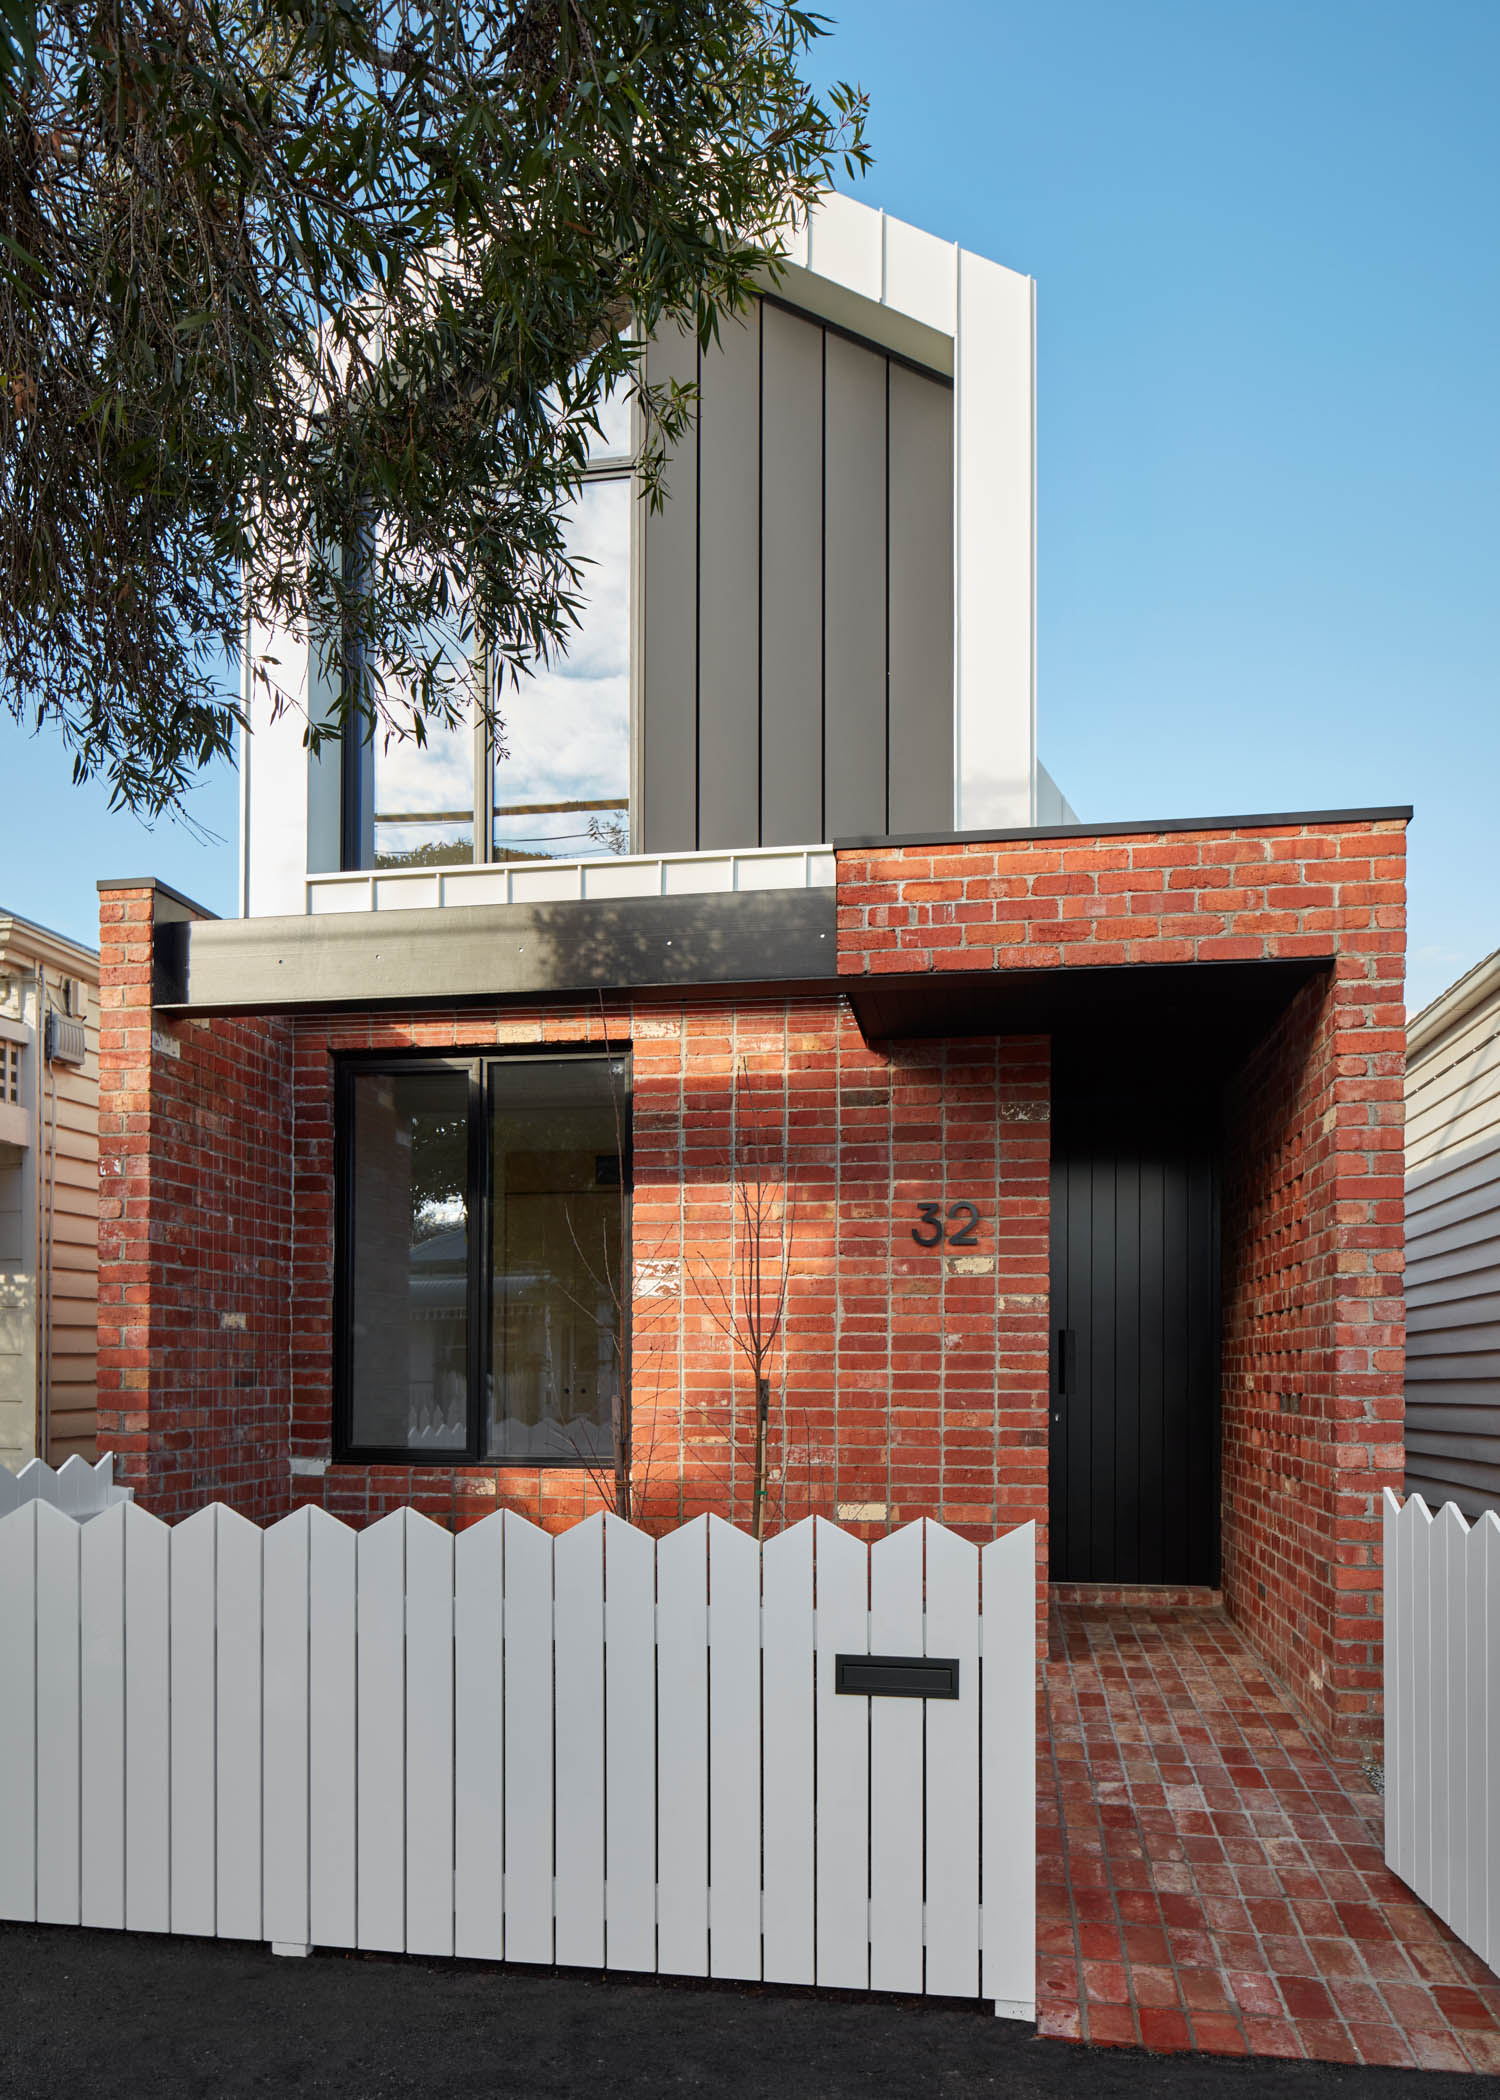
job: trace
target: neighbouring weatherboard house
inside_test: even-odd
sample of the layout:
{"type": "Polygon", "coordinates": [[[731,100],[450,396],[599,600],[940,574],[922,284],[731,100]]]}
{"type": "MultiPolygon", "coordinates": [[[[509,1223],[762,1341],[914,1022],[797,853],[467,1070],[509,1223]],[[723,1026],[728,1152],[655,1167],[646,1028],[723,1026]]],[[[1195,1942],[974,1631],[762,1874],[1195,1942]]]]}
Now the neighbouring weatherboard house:
{"type": "Polygon", "coordinates": [[[1500,1507],[1500,959],[1500,952],[1483,960],[1412,1019],[1407,1036],[1406,1263],[1408,1342],[1406,1377],[1406,1486],[1434,1507],[1453,1500],[1469,1518],[1500,1507]]]}
{"type": "Polygon", "coordinates": [[[589,615],[569,659],[506,700],[503,750],[474,735],[308,758],[298,717],[257,718],[245,745],[242,915],[219,922],[150,878],[103,883],[102,1436],[145,1507],[175,1517],[216,1496],[261,1519],[310,1501],[358,1523],[406,1502],[459,1526],[500,1504],[557,1526],[609,1500],[626,1390],[637,1516],[751,1515],[756,1387],[735,1284],[749,1229],[788,1277],[765,1357],[770,1522],[819,1511],[869,1535],[924,1514],[980,1539],[1034,1518],[1054,1582],[1224,1592],[1230,1611],[1325,1734],[1361,1741],[1378,1729],[1380,1491],[1402,1482],[1401,1130],[1404,808],[1080,824],[1039,763],[1035,715],[1034,298],[1030,280],[842,198],[829,199],[782,276],[715,351],[656,344],[652,363],[698,379],[701,407],[658,516],[632,501],[629,427],[603,441],[576,528],[595,564],[589,615]]]}
{"type": "Polygon", "coordinates": [[[73,1455],[94,1457],[98,1178],[98,957],[95,951],[12,912],[0,910],[0,1461],[14,1472],[37,1456],[58,1465],[73,1455]]]}

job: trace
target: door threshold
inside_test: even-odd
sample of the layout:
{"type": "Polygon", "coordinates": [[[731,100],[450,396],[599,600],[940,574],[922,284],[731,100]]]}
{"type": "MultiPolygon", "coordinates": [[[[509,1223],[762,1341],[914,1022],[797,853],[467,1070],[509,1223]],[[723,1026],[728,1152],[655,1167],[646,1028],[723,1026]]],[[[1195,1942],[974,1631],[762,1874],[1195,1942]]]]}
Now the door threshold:
{"type": "Polygon", "coordinates": [[[1213,1609],[1222,1607],[1224,1598],[1223,1588],[1204,1585],[1109,1584],[1052,1580],[1048,1587],[1049,1601],[1056,1605],[1150,1611],[1168,1609],[1213,1609]]]}

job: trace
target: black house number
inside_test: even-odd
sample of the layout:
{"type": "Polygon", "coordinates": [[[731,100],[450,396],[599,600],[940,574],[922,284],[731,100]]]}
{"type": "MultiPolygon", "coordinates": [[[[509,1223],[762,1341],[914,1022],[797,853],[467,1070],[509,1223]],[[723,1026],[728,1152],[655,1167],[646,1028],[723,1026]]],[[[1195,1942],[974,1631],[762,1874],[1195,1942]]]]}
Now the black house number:
{"type": "Polygon", "coordinates": [[[912,1228],[911,1238],[921,1247],[933,1248],[946,1241],[949,1246],[970,1247],[978,1244],[976,1236],[981,1214],[974,1203],[959,1201],[948,1206],[945,1220],[942,1203],[938,1202],[922,1202],[917,1205],[922,1223],[912,1228]]]}

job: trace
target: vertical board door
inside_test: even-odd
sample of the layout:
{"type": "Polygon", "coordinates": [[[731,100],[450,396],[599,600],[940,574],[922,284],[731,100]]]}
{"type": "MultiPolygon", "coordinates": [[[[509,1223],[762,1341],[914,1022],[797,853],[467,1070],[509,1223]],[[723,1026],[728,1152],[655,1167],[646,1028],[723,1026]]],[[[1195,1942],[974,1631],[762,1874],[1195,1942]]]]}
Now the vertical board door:
{"type": "Polygon", "coordinates": [[[1218,1580],[1219,1195],[1212,1110],[1193,1101],[1122,1090],[1096,1093],[1060,1087],[1055,1113],[1052,1169],[1051,1574],[1054,1580],[1210,1584],[1218,1580]]]}

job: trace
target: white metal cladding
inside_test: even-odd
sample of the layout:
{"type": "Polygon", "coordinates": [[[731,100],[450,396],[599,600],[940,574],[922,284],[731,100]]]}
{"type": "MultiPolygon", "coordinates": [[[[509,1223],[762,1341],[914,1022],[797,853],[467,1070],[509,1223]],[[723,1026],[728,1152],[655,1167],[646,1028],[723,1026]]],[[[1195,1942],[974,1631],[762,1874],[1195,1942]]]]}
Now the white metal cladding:
{"type": "Polygon", "coordinates": [[[363,872],[308,877],[306,884],[306,911],[314,915],[361,911],[435,908],[443,906],[518,904],[833,887],[836,877],[834,853],[829,845],[810,846],[458,866],[445,868],[363,872]]]}
{"type": "Polygon", "coordinates": [[[1434,1516],[1419,1494],[1402,1503],[1387,1489],[1384,1496],[1384,1671],[1386,1862],[1491,1969],[1500,1969],[1500,1517],[1486,1511],[1472,1527],[1451,1501],[1434,1516]]]}
{"type": "Polygon", "coordinates": [[[657,1540],[603,1515],[554,1537],[505,1512],[455,1535],[404,1509],[357,1533],[314,1508],[262,1530],[220,1505],[170,1528],[128,1503],[83,1526],[41,1501],[0,1518],[0,1918],[263,1939],[287,1951],[342,1947],[989,1998],[1008,2017],[1035,2016],[1035,1536],[1029,1525],[979,1548],[926,1521],[867,1546],[822,1519],[805,1520],[763,1546],[713,1517],[657,1540]],[[941,1702],[836,1694],[835,1655],[846,1651],[958,1657],[959,1698],[941,1702]]]}
{"type": "Polygon", "coordinates": [[[41,1500],[82,1521],[132,1497],[134,1491],[113,1481],[113,1454],[106,1454],[92,1465],[75,1452],[56,1470],[40,1459],[32,1459],[16,1473],[0,1465],[0,1517],[30,1501],[41,1500]]]}

